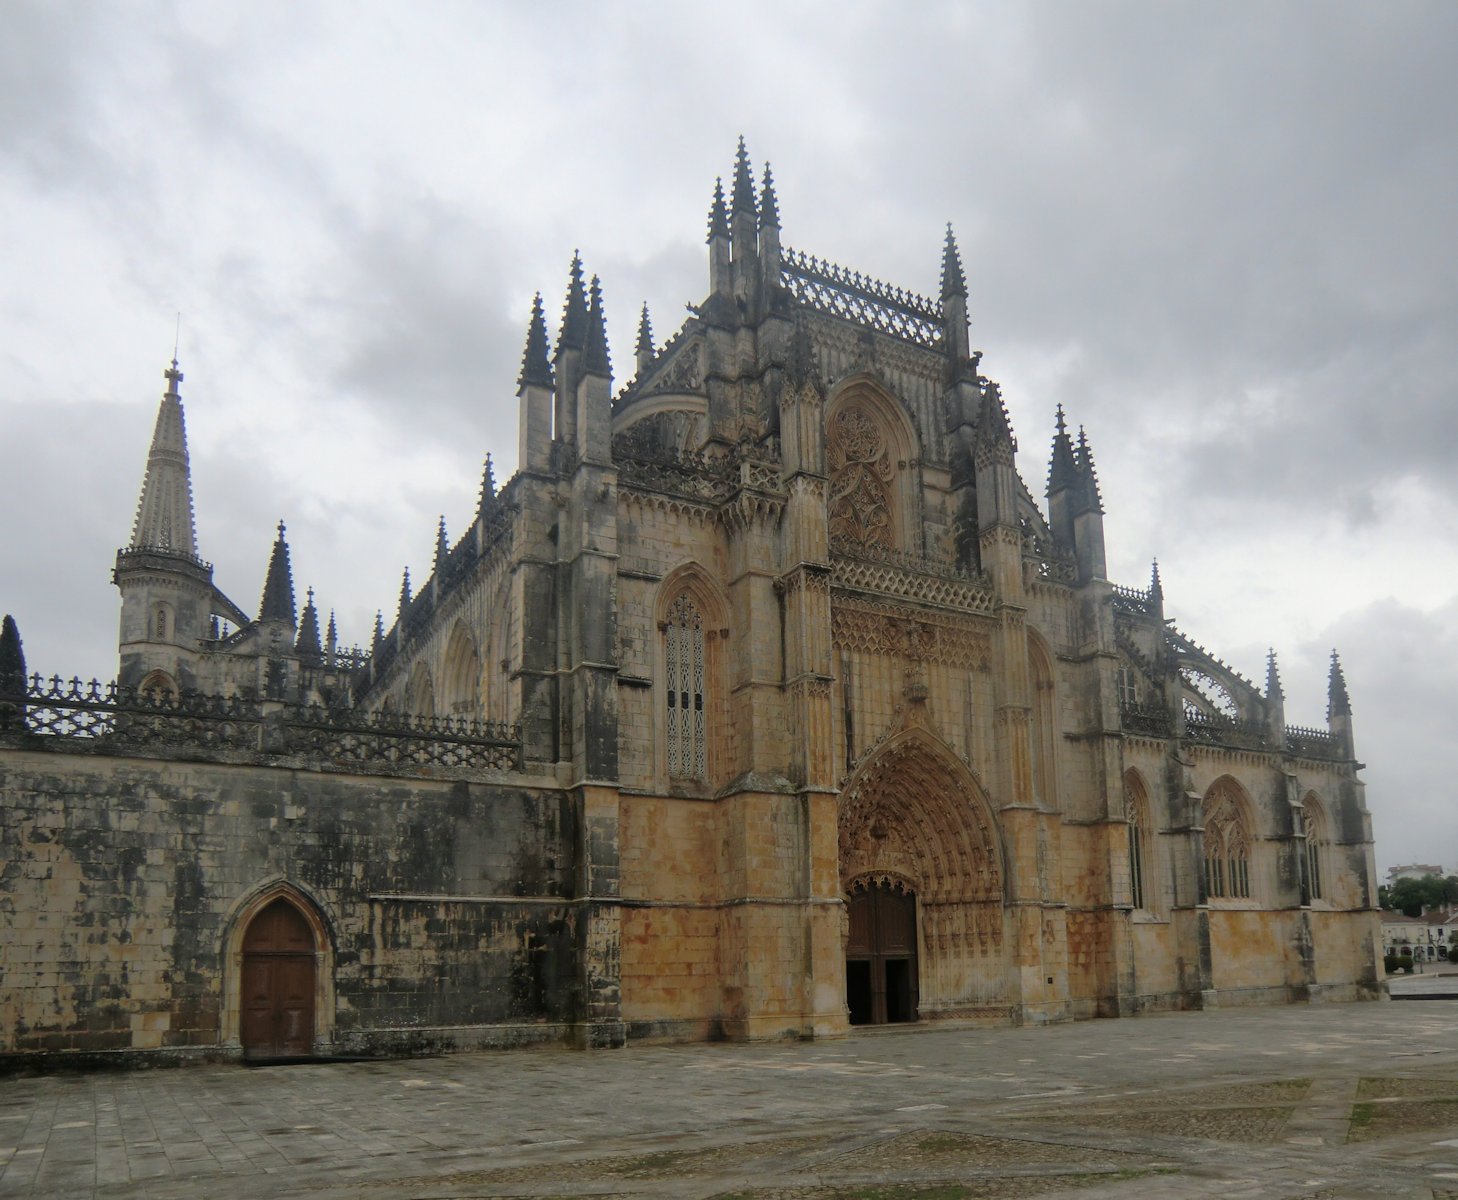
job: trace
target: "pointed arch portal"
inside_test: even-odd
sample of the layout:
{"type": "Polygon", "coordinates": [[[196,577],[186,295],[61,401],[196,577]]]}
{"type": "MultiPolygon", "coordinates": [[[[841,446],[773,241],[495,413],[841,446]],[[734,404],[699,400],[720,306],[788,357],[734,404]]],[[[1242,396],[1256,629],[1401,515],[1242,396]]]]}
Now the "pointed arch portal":
{"type": "Polygon", "coordinates": [[[947,1014],[1005,1002],[1003,854],[993,810],[971,770],[928,730],[914,727],[893,735],[859,767],[843,789],[839,822],[840,873],[849,915],[845,950],[848,1010],[853,1024],[917,1020],[922,1014],[947,1014]]]}
{"type": "Polygon", "coordinates": [[[279,1058],[311,1055],[315,1036],[316,948],[313,931],[302,912],[284,896],[267,903],[249,923],[243,937],[241,1016],[241,1039],[245,1055],[251,1058],[279,1058]]]}

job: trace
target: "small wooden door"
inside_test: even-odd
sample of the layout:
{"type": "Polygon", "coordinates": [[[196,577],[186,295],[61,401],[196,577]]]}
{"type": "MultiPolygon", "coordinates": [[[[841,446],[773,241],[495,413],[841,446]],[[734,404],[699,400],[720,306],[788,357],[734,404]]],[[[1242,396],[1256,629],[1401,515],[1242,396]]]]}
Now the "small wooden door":
{"type": "Polygon", "coordinates": [[[245,934],[243,948],[241,1040],[247,1057],[283,1057],[308,1056],[313,1050],[315,1007],[315,942],[306,919],[293,904],[281,898],[267,905],[251,922],[245,934]]]}
{"type": "Polygon", "coordinates": [[[851,893],[849,906],[850,930],[846,953],[847,1000],[851,1024],[878,1024],[916,1021],[918,1001],[916,916],[914,894],[882,884],[859,887],[851,893]]]}

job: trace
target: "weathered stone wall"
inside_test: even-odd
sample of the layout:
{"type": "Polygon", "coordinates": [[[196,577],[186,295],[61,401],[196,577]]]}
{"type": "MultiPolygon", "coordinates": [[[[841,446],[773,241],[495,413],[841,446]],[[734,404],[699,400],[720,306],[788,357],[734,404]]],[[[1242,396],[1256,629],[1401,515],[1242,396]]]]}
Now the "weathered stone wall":
{"type": "Polygon", "coordinates": [[[0,1054],[22,1057],[43,1051],[236,1054],[240,918],[251,898],[279,883],[314,911],[324,936],[318,950],[329,1005],[318,1012],[316,1048],[321,1052],[395,1053],[558,1037],[577,1016],[573,848],[579,817],[569,796],[505,776],[493,783],[326,773],[278,766],[7,749],[0,762],[0,1054]]]}

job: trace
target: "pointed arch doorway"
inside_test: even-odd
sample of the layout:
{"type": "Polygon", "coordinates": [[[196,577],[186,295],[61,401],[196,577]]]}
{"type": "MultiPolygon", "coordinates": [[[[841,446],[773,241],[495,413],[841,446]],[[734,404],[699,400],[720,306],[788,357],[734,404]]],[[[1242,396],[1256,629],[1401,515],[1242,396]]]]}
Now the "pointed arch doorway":
{"type": "Polygon", "coordinates": [[[916,895],[899,883],[863,879],[851,887],[848,901],[849,929],[845,952],[846,962],[847,1005],[851,1025],[902,1023],[916,1021],[918,1014],[916,895]]]}
{"type": "Polygon", "coordinates": [[[250,920],[243,937],[240,1038],[246,1058],[283,1058],[308,1056],[314,1052],[317,949],[313,931],[303,913],[286,898],[280,897],[267,904],[250,920]]]}

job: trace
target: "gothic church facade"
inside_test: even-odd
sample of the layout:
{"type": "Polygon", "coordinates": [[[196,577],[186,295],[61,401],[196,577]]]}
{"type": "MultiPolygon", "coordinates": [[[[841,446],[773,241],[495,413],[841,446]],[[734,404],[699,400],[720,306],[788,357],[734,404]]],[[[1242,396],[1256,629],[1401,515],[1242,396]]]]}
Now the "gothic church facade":
{"type": "Polygon", "coordinates": [[[256,618],[222,595],[197,550],[177,363],[168,372],[134,530],[114,569],[122,600],[119,678],[109,690],[26,677],[17,629],[0,642],[0,790],[4,807],[0,1054],[191,1056],[402,1053],[556,1039],[597,1046],[638,1039],[823,1037],[857,1024],[962,1018],[1010,1025],[1223,1004],[1356,999],[1379,994],[1372,844],[1345,685],[1334,655],[1325,727],[1288,726],[1274,654],[1258,688],[1167,621],[1158,569],[1143,589],[1107,580],[1103,509],[1090,441],[1057,414],[1043,504],[1025,486],[1006,407],[968,342],[968,287],[949,228],[935,299],[889,286],[785,246],[769,168],[757,187],[741,143],[728,196],[716,186],[708,225],[708,294],[662,347],[643,312],[632,380],[614,386],[599,286],[575,257],[555,343],[536,300],[520,372],[518,472],[498,491],[488,465],[475,522],[452,544],[442,525],[433,571],[361,653],[341,649],[310,595],[300,614],[281,525],[256,618]]]}

